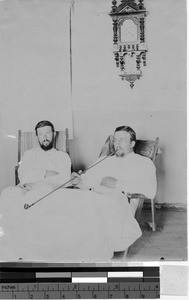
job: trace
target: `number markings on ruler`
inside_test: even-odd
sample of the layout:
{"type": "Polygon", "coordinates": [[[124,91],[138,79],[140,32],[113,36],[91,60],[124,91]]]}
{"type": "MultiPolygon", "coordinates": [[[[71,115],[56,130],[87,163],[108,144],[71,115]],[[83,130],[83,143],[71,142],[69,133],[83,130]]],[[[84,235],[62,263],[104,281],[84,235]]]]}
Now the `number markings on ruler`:
{"type": "MultiPolygon", "coordinates": [[[[92,268],[86,269],[88,268],[75,268],[72,273],[73,268],[70,268],[70,273],[66,268],[65,272],[40,272],[39,268],[35,274],[35,270],[31,270],[31,278],[34,282],[28,281],[30,280],[29,273],[29,269],[26,278],[18,272],[12,272],[15,274],[20,274],[18,282],[16,283],[14,276],[11,277],[11,270],[8,272],[2,273],[2,282],[0,285],[0,299],[41,299],[49,299],[54,298],[61,299],[82,299],[86,298],[90,299],[127,298],[160,298],[159,268],[129,268],[116,268],[105,268],[97,268],[96,271],[92,268]],[[6,281],[10,279],[10,284],[6,281]]],[[[21,272],[21,269],[17,270],[21,272]]]]}

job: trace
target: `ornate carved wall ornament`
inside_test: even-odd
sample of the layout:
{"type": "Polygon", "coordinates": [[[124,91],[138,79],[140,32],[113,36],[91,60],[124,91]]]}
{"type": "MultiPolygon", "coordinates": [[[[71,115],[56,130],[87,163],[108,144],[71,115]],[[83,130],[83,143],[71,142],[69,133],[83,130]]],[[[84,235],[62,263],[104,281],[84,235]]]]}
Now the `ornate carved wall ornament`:
{"type": "Polygon", "coordinates": [[[130,87],[133,88],[135,81],[140,79],[142,75],[142,69],[146,64],[146,60],[147,46],[145,40],[145,19],[148,13],[144,6],[144,0],[119,0],[121,1],[112,0],[112,9],[110,13],[113,23],[113,47],[114,57],[116,62],[116,66],[120,68],[121,73],[120,76],[122,80],[126,80],[130,83],[130,87]],[[121,4],[117,5],[118,1],[120,3],[121,4]],[[135,60],[135,63],[132,62],[135,60]]]}

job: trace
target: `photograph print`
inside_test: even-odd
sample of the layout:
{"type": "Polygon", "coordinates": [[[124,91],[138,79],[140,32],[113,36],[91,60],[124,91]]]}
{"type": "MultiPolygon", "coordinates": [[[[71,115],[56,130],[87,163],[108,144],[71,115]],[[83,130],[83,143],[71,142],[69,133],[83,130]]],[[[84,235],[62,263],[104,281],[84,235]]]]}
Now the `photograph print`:
{"type": "Polygon", "coordinates": [[[65,263],[122,263],[130,261],[184,261],[188,260],[187,249],[187,236],[186,119],[186,0],[180,0],[29,0],[1,0],[0,5],[0,196],[0,262],[65,263]]]}

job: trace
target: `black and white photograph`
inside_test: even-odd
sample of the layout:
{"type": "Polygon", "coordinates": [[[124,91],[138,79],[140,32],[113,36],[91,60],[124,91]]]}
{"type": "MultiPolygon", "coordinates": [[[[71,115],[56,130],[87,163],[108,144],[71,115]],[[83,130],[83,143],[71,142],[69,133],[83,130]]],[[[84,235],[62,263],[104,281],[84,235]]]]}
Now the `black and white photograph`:
{"type": "Polygon", "coordinates": [[[0,262],[65,263],[117,263],[149,261],[188,261],[187,239],[187,169],[186,56],[186,0],[0,0],[0,262]]]}

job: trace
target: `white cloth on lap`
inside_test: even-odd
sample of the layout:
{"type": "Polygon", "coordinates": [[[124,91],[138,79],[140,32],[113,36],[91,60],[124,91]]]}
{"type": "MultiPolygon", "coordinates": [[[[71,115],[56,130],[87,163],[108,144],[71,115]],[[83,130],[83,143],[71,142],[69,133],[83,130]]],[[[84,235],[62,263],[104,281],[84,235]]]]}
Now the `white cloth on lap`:
{"type": "Polygon", "coordinates": [[[0,239],[0,259],[6,261],[16,261],[21,257],[25,261],[82,262],[110,261],[114,251],[121,251],[126,249],[141,236],[141,231],[137,222],[134,218],[127,200],[123,195],[119,196],[101,195],[88,191],[65,189],[58,190],[26,210],[23,208],[25,203],[37,200],[34,194],[32,199],[31,194],[24,196],[13,194],[5,201],[1,198],[0,205],[0,209],[2,216],[0,220],[0,227],[3,228],[4,234],[0,239]]]}

